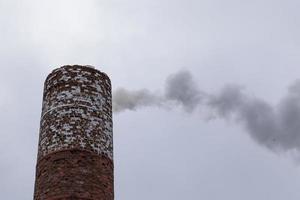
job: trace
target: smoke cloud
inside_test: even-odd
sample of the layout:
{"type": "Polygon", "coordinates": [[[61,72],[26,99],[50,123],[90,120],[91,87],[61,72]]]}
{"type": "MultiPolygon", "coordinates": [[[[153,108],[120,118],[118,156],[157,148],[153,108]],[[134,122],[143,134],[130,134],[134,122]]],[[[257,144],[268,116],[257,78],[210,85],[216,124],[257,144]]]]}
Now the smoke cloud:
{"type": "Polygon", "coordinates": [[[134,91],[130,91],[126,89],[122,88],[118,88],[113,94],[113,106],[114,112],[120,112],[126,110],[135,110],[140,107],[147,106],[160,106],[162,102],[163,102],[159,96],[157,96],[146,89],[134,91]]]}
{"type": "Polygon", "coordinates": [[[198,106],[204,97],[204,93],[198,89],[197,85],[193,79],[192,74],[188,71],[180,71],[177,73],[171,75],[167,78],[165,88],[163,94],[157,94],[153,93],[146,89],[143,89],[134,91],[130,91],[126,89],[122,88],[116,89],[113,93],[113,108],[114,112],[121,112],[127,110],[135,110],[142,107],[151,106],[155,106],[162,107],[166,108],[172,106],[179,106],[183,107],[185,111],[191,112],[198,106]]]}
{"type": "Polygon", "coordinates": [[[233,120],[244,128],[251,138],[259,144],[275,152],[296,152],[300,151],[300,79],[290,86],[286,95],[281,99],[277,105],[273,105],[263,100],[246,94],[245,89],[241,86],[232,84],[224,86],[220,91],[214,94],[205,93],[199,89],[192,76],[189,71],[180,71],[171,75],[167,78],[164,90],[163,95],[155,94],[145,89],[137,91],[131,91],[121,88],[116,90],[113,94],[113,104],[114,112],[121,112],[127,110],[135,110],[146,106],[173,107],[181,106],[186,112],[191,112],[200,107],[204,107],[211,111],[216,117],[226,120],[233,120]]]}
{"type": "Polygon", "coordinates": [[[194,110],[196,106],[200,103],[202,99],[204,94],[198,88],[190,72],[186,71],[181,71],[177,73],[169,76],[166,82],[165,95],[165,100],[170,101],[174,101],[183,106],[186,111],[190,111],[194,110]]]}

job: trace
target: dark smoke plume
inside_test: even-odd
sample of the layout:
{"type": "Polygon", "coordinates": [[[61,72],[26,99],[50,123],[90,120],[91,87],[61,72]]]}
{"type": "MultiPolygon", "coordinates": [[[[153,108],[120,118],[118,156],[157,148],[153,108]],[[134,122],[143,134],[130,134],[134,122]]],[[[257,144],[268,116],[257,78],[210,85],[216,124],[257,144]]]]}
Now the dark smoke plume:
{"type": "Polygon", "coordinates": [[[204,94],[198,88],[196,84],[193,79],[192,75],[187,71],[181,71],[177,73],[169,76],[166,82],[165,93],[165,100],[170,101],[174,101],[182,105],[186,111],[190,111],[194,110],[201,101],[203,97],[204,94]]]}
{"type": "Polygon", "coordinates": [[[191,74],[187,71],[181,71],[168,77],[166,83],[163,95],[155,94],[147,90],[131,91],[124,89],[117,89],[113,95],[113,102],[114,112],[121,112],[127,110],[135,110],[142,107],[149,106],[156,106],[161,107],[170,106],[181,106],[185,111],[190,112],[203,105],[218,117],[227,120],[234,120],[245,128],[245,129],[254,140],[265,147],[277,152],[284,151],[291,151],[296,152],[300,151],[300,81],[296,81],[288,90],[288,92],[275,107],[261,99],[250,96],[246,94],[243,87],[236,85],[227,85],[215,94],[205,93],[198,88],[191,74]]]}
{"type": "Polygon", "coordinates": [[[195,109],[200,103],[204,96],[203,92],[199,91],[195,82],[190,72],[186,71],[181,71],[177,73],[172,75],[167,78],[164,93],[163,95],[153,93],[146,89],[131,91],[123,88],[119,88],[114,91],[113,96],[113,106],[114,112],[121,112],[127,110],[135,110],[141,107],[151,106],[168,107],[171,105],[177,106],[178,105],[182,106],[186,111],[191,111],[195,109]]]}
{"type": "Polygon", "coordinates": [[[136,91],[130,91],[126,89],[122,88],[118,88],[113,94],[113,108],[114,112],[120,112],[126,110],[135,110],[139,108],[139,107],[148,106],[158,106],[160,105],[162,101],[160,97],[153,94],[149,91],[145,89],[136,91]]]}

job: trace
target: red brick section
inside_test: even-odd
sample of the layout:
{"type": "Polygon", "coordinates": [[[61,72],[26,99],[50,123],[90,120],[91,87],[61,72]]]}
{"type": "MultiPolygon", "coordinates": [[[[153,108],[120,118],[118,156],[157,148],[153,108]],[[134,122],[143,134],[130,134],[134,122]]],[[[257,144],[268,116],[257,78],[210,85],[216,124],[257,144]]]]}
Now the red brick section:
{"type": "Polygon", "coordinates": [[[53,71],[47,78],[45,82],[43,100],[43,105],[39,138],[39,146],[36,170],[36,180],[35,185],[34,200],[114,200],[113,163],[112,113],[111,83],[108,76],[104,73],[90,67],[76,65],[74,66],[64,66],[53,71]]]}
{"type": "Polygon", "coordinates": [[[39,161],[37,167],[35,195],[35,200],[109,200],[113,199],[113,163],[107,156],[100,156],[91,152],[73,149],[75,150],[66,150],[50,154],[40,160],[39,161]]]}

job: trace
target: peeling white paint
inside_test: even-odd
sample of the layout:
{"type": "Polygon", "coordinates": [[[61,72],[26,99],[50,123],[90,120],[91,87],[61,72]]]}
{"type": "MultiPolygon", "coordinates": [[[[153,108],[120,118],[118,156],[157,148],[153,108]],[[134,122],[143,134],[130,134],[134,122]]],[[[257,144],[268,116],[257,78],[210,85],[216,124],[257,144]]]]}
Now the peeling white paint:
{"type": "Polygon", "coordinates": [[[94,151],[100,155],[103,154],[113,159],[112,113],[111,110],[111,86],[107,75],[98,72],[93,74],[85,68],[72,68],[64,67],[54,71],[48,77],[45,83],[45,91],[41,121],[39,152],[39,156],[44,156],[50,153],[57,151],[74,148],[80,148],[84,150],[94,151]]]}

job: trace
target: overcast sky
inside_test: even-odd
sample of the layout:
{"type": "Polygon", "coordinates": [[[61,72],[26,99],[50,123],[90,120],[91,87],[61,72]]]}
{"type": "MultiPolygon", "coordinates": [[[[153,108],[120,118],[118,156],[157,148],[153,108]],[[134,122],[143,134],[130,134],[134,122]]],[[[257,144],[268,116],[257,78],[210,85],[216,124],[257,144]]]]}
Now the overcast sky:
{"type": "MultiPolygon", "coordinates": [[[[213,96],[227,84],[241,85],[248,97],[259,101],[251,109],[261,111],[256,105],[263,105],[264,110],[281,108],[276,119],[285,114],[290,100],[298,100],[299,88],[291,87],[300,76],[300,1],[296,0],[145,0],[51,0],[46,1],[34,0],[0,0],[0,118],[1,122],[0,137],[0,189],[1,199],[10,200],[30,200],[33,196],[33,191],[43,84],[45,78],[54,68],[67,64],[89,64],[106,73],[111,77],[114,89],[121,87],[131,91],[146,88],[154,94],[164,93],[166,79],[181,70],[189,72],[198,88],[213,96]]],[[[236,117],[225,117],[222,106],[199,108],[191,112],[182,106],[167,108],[152,106],[115,113],[114,120],[115,200],[196,200],[200,199],[213,200],[299,200],[300,172],[298,143],[298,122],[293,123],[293,128],[286,133],[294,136],[283,140],[293,141],[297,139],[293,144],[285,142],[279,143],[280,151],[276,150],[260,138],[261,127],[251,126],[251,119],[239,108],[231,110],[236,117]],[[214,109],[216,116],[211,118],[214,109]]],[[[270,118],[274,125],[263,128],[263,134],[268,135],[272,127],[288,127],[289,123],[279,124],[283,121],[270,118]]],[[[300,114],[300,105],[296,104],[292,110],[300,114]]],[[[220,105],[217,100],[208,105],[220,105]]],[[[297,114],[294,119],[300,119],[297,114]]]]}

